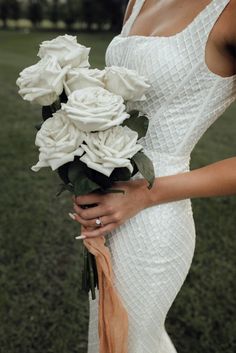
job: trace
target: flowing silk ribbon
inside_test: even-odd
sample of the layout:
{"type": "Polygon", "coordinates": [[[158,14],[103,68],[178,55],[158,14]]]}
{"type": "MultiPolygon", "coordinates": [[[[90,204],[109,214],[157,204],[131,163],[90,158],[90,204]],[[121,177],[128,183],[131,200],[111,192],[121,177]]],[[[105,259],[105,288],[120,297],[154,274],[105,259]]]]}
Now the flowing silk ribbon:
{"type": "Polygon", "coordinates": [[[103,235],[102,237],[89,238],[82,240],[87,249],[95,256],[96,260],[98,276],[99,294],[98,329],[99,335],[99,353],[127,353],[128,333],[128,315],[116,290],[113,285],[113,276],[110,252],[107,246],[105,246],[105,239],[103,235]]]}

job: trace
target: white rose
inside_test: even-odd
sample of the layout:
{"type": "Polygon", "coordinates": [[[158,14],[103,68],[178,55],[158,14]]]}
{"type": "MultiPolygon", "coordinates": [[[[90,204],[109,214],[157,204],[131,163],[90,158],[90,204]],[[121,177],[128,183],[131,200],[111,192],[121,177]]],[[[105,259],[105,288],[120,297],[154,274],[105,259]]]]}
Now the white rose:
{"type": "Polygon", "coordinates": [[[150,86],[146,81],[145,83],[146,77],[139,75],[137,71],[128,69],[124,67],[111,66],[109,67],[105,67],[105,76],[104,80],[106,89],[114,93],[122,96],[125,100],[130,101],[145,100],[146,98],[144,94],[150,86]]]}
{"type": "Polygon", "coordinates": [[[39,160],[37,164],[31,168],[35,172],[39,170],[43,167],[51,167],[52,171],[67,163],[68,162],[73,161],[75,156],[80,156],[84,153],[81,147],[80,147],[84,139],[85,134],[77,129],[75,125],[66,118],[63,112],[59,109],[52,117],[47,119],[43,124],[41,128],[37,133],[35,142],[36,146],[39,146],[39,160]]]}
{"type": "Polygon", "coordinates": [[[89,53],[91,48],[88,48],[78,43],[76,36],[65,35],[63,36],[59,36],[52,40],[45,41],[41,43],[39,51],[37,55],[41,58],[45,57],[46,55],[55,56],[62,67],[69,65],[72,67],[90,67],[88,60],[89,53]]]}
{"type": "Polygon", "coordinates": [[[98,70],[99,69],[78,68],[72,68],[72,69],[68,71],[64,85],[67,96],[68,96],[75,90],[84,88],[97,86],[104,87],[103,78],[104,80],[104,71],[98,70]]]}
{"type": "Polygon", "coordinates": [[[133,167],[130,161],[130,158],[143,148],[141,145],[137,144],[138,134],[134,131],[130,129],[126,126],[125,127],[117,126],[110,129],[104,131],[100,131],[95,133],[87,133],[84,140],[86,144],[83,143],[81,146],[86,153],[79,159],[83,162],[90,168],[96,170],[101,173],[109,177],[114,169],[114,168],[127,167],[132,174],[133,170],[133,167]]]}
{"type": "Polygon", "coordinates": [[[104,130],[116,125],[120,125],[125,119],[129,118],[129,114],[125,113],[125,107],[123,98],[108,91],[100,87],[87,87],[89,88],[80,89],[73,92],[68,98],[68,102],[63,104],[62,105],[62,110],[64,110],[68,118],[74,122],[80,130],[88,132],[93,131],[99,131],[104,130]]]}
{"type": "Polygon", "coordinates": [[[57,100],[58,96],[62,93],[63,89],[63,84],[64,78],[66,74],[70,67],[61,68],[57,61],[55,57],[45,57],[38,62],[34,65],[28,67],[21,72],[19,77],[16,82],[20,89],[19,92],[23,99],[35,103],[45,106],[50,105],[57,100]]]}

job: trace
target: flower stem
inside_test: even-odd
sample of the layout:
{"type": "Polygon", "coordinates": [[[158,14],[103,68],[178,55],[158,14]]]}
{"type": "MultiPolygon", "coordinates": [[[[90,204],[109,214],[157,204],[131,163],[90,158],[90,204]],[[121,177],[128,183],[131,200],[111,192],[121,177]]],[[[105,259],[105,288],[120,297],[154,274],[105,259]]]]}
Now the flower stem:
{"type": "Polygon", "coordinates": [[[94,274],[92,263],[92,256],[93,256],[89,251],[88,253],[88,266],[89,282],[89,286],[91,291],[92,299],[94,300],[96,298],[95,291],[94,274]]]}

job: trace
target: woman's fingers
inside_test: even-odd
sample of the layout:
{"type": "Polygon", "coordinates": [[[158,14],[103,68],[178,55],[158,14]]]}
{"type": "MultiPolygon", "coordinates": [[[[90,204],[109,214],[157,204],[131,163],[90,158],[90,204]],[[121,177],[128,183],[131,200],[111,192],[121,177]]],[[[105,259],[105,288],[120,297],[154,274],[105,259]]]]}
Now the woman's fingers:
{"type": "Polygon", "coordinates": [[[95,228],[93,227],[86,227],[82,225],[81,226],[81,233],[82,233],[87,230],[92,230],[95,228]]]}
{"type": "Polygon", "coordinates": [[[77,221],[85,227],[98,228],[99,228],[106,225],[110,223],[115,223],[116,219],[112,215],[110,216],[104,216],[100,217],[99,218],[102,223],[102,225],[98,225],[96,222],[96,219],[99,217],[90,220],[85,220],[77,214],[73,214],[73,219],[77,221]]]}
{"type": "Polygon", "coordinates": [[[98,228],[97,229],[89,230],[87,229],[83,230],[83,231],[81,235],[85,236],[87,238],[91,238],[95,237],[104,236],[108,233],[115,229],[117,226],[118,225],[114,223],[110,223],[106,225],[98,228]]]}
{"type": "MultiPolygon", "coordinates": [[[[80,237],[83,236],[85,236],[85,238],[92,238],[104,236],[106,235],[118,226],[118,224],[113,222],[114,223],[109,223],[105,225],[105,224],[96,228],[84,225],[84,220],[82,224],[81,222],[81,232],[80,237]]],[[[76,215],[71,213],[69,214],[71,218],[73,217],[74,220],[78,220],[78,215],[76,215]]],[[[81,239],[77,237],[76,237],[76,239],[81,239]]]]}
{"type": "Polygon", "coordinates": [[[85,220],[95,219],[102,216],[106,215],[110,215],[112,214],[112,210],[110,208],[100,205],[93,207],[89,207],[91,208],[84,209],[76,204],[74,204],[74,210],[78,216],[79,216],[85,220]]]}

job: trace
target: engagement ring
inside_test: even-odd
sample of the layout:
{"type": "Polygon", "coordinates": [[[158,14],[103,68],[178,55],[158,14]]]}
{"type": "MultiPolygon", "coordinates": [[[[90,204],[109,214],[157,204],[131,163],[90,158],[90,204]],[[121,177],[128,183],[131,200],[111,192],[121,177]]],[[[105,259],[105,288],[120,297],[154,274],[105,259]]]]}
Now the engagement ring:
{"type": "Polygon", "coordinates": [[[100,219],[98,217],[95,222],[97,223],[95,224],[102,226],[102,223],[100,219]]]}

